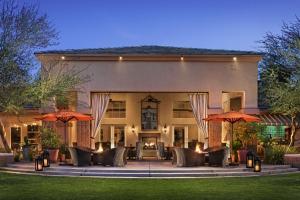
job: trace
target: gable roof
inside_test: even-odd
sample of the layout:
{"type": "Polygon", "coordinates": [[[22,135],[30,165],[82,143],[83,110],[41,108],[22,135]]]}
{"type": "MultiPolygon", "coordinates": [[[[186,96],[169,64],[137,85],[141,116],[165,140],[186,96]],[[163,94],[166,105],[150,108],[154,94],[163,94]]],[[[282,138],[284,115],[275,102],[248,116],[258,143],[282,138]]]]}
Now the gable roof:
{"type": "Polygon", "coordinates": [[[54,50],[40,51],[35,53],[36,55],[43,54],[85,54],[94,55],[92,54],[99,55],[262,55],[262,53],[253,51],[228,50],[220,49],[191,48],[175,47],[168,46],[131,46],[127,47],[123,47],[101,48],[75,49],[58,50],[54,50]]]}

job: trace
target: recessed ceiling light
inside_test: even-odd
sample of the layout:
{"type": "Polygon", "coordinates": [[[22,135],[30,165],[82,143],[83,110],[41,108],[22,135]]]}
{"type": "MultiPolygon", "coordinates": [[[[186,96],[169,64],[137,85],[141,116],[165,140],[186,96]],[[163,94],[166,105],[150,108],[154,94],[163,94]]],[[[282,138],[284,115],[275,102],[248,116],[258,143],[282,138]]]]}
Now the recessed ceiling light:
{"type": "Polygon", "coordinates": [[[61,56],[61,60],[65,60],[65,56],[61,56]]]}
{"type": "Polygon", "coordinates": [[[120,61],[124,59],[123,58],[122,56],[119,56],[119,59],[120,61]]]}
{"type": "Polygon", "coordinates": [[[184,61],[184,57],[182,55],[180,59],[182,60],[180,61],[184,61]]]}
{"type": "Polygon", "coordinates": [[[233,57],[233,61],[237,61],[237,57],[233,57]]]}

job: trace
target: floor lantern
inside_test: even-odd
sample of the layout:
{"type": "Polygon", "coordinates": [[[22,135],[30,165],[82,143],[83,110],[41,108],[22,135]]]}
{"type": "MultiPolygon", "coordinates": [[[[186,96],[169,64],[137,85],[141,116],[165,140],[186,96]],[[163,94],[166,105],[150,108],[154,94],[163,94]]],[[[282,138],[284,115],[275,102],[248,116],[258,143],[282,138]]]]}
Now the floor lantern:
{"type": "Polygon", "coordinates": [[[261,161],[257,156],[254,160],[254,172],[261,172],[261,161]]]}
{"type": "Polygon", "coordinates": [[[50,167],[50,156],[49,152],[45,150],[42,155],[43,163],[43,167],[50,167]]]}
{"type": "Polygon", "coordinates": [[[252,152],[250,151],[248,151],[246,155],[246,167],[249,168],[253,168],[254,166],[254,156],[252,152]]]}
{"type": "Polygon", "coordinates": [[[43,171],[43,158],[40,156],[38,156],[35,160],[35,171],[43,171]]]}

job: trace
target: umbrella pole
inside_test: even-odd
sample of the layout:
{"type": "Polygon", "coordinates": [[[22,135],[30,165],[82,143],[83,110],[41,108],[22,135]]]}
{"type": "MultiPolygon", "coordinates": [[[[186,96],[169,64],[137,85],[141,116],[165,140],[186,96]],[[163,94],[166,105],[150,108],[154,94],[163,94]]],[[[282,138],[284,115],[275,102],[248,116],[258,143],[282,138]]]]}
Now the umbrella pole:
{"type": "Polygon", "coordinates": [[[67,147],[67,122],[64,122],[64,142],[67,147]]]}
{"type": "Polygon", "coordinates": [[[233,151],[233,130],[234,132],[233,128],[233,124],[231,121],[231,143],[230,148],[231,146],[230,151],[231,164],[232,163],[233,163],[232,159],[233,151]]]}

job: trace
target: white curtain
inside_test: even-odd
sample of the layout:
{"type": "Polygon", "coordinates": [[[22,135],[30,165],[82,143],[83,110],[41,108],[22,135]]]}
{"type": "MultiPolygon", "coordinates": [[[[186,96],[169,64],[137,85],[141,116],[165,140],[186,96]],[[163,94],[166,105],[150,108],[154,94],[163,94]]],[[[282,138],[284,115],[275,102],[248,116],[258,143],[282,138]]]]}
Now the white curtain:
{"type": "MultiPolygon", "coordinates": [[[[95,139],[98,134],[100,133],[101,127],[101,122],[106,112],[109,102],[110,97],[109,94],[105,93],[92,93],[92,115],[93,119],[92,124],[92,129],[91,138],[94,139],[95,139]]],[[[92,145],[94,145],[93,143],[92,145]]]]}
{"type": "MultiPolygon", "coordinates": [[[[208,95],[205,93],[195,93],[193,94],[189,94],[189,97],[192,109],[197,123],[198,127],[203,135],[202,135],[204,139],[204,147],[207,148],[208,146],[208,123],[202,119],[207,118],[207,110],[208,106],[207,103],[208,99],[208,95]]],[[[198,134],[198,141],[200,137],[198,134]]]]}

